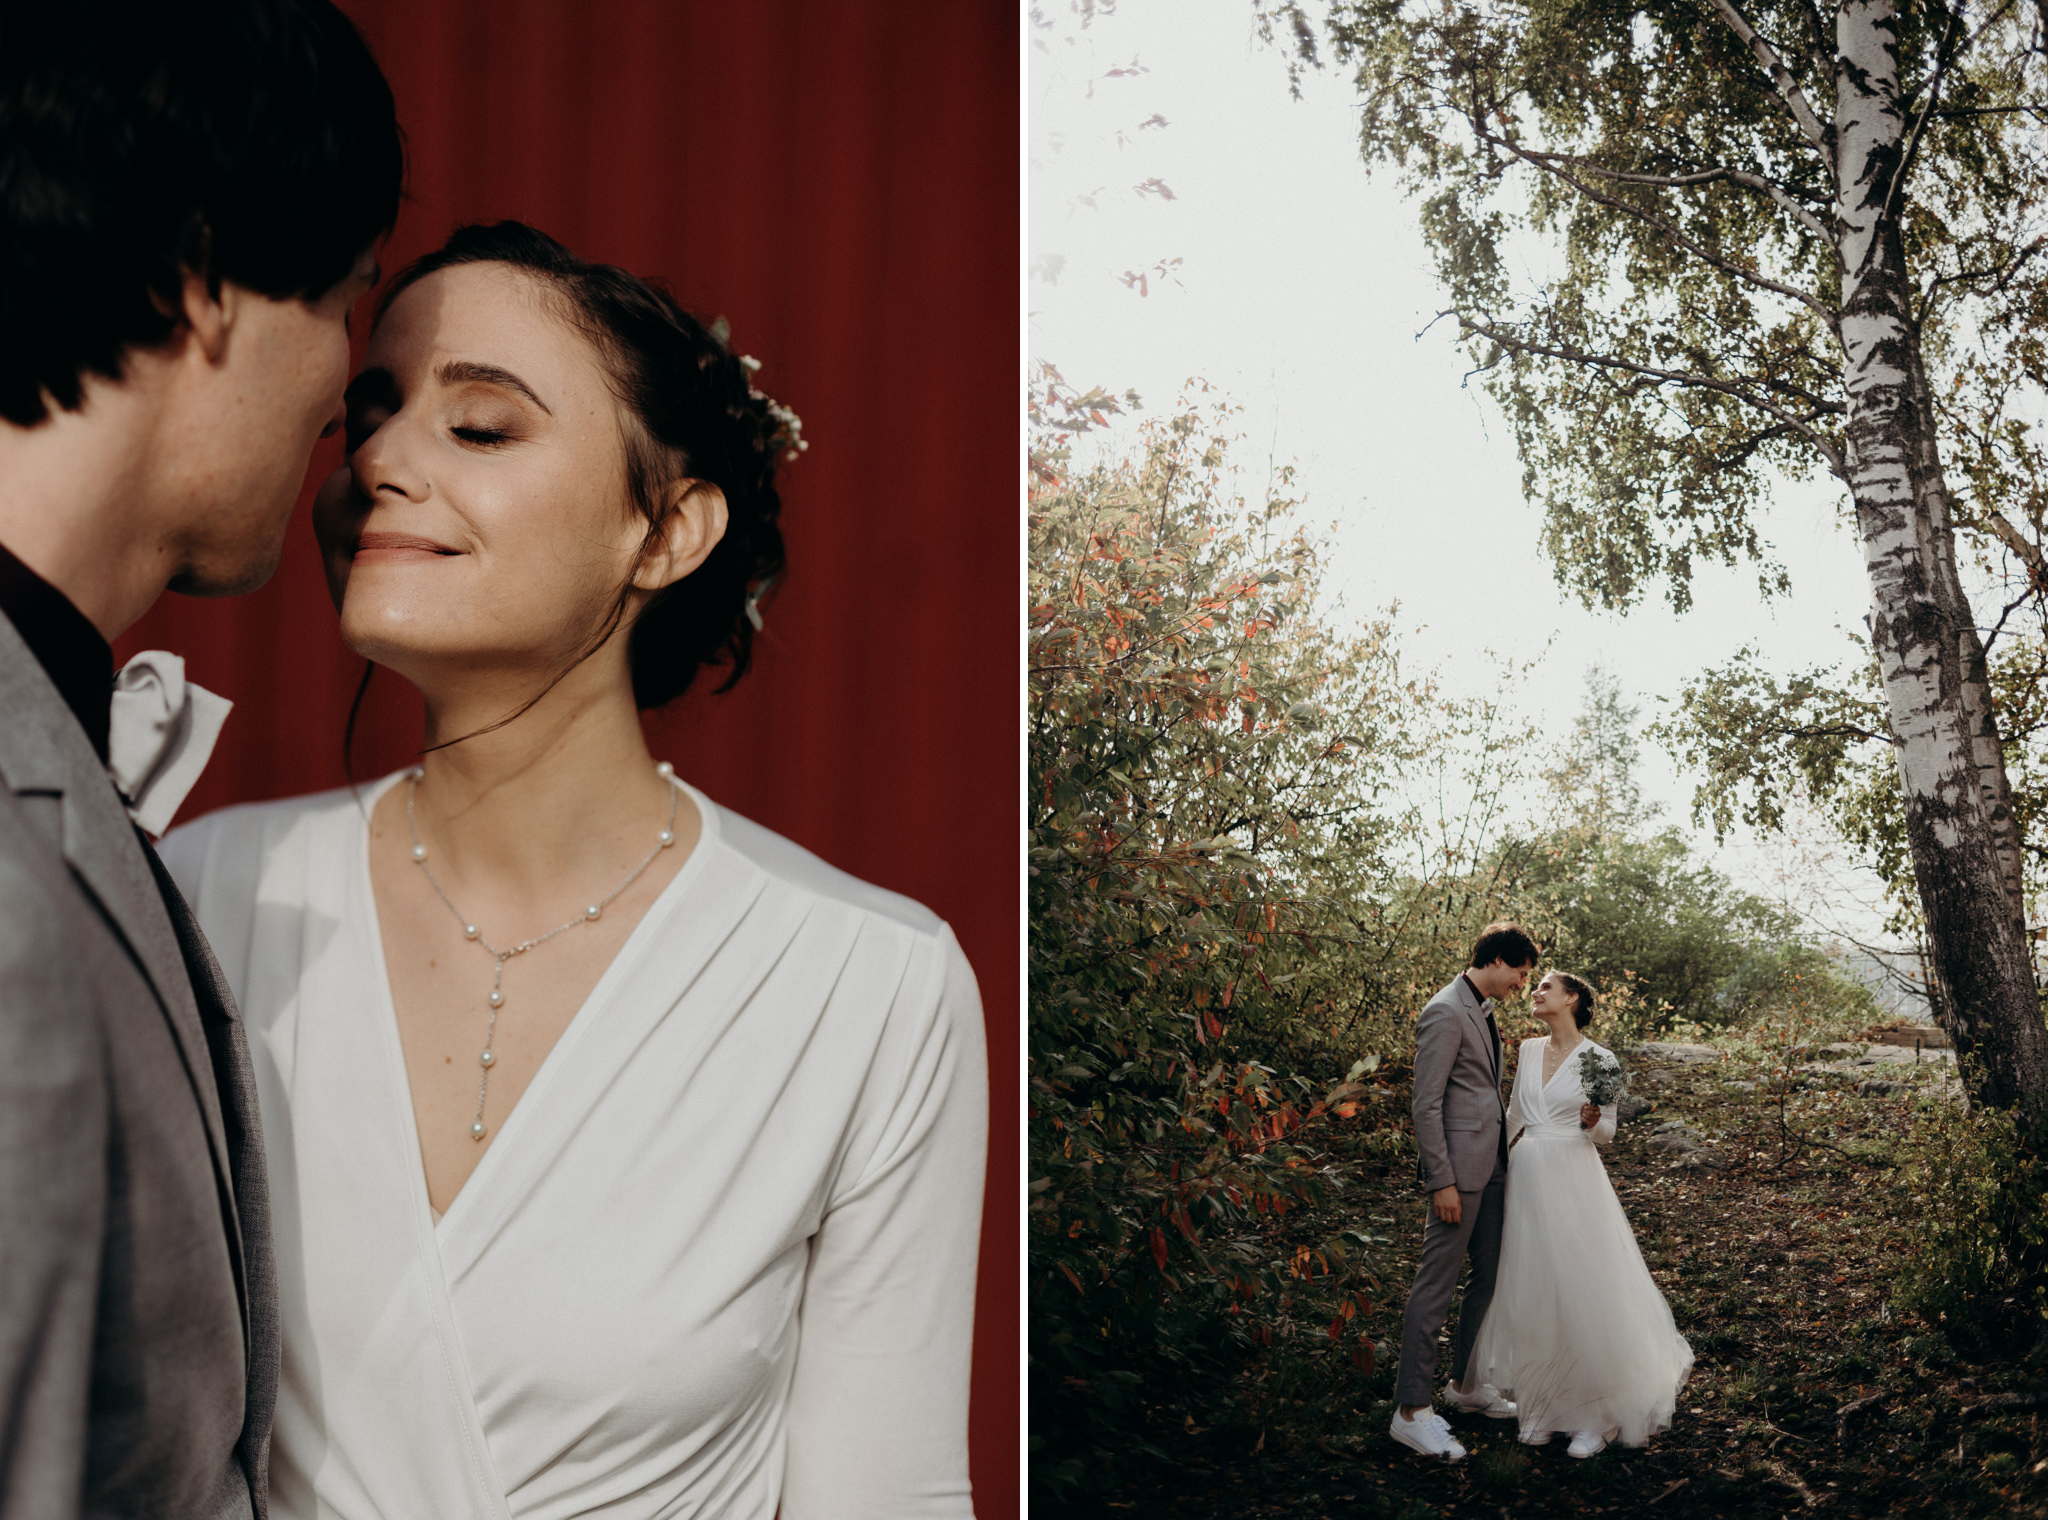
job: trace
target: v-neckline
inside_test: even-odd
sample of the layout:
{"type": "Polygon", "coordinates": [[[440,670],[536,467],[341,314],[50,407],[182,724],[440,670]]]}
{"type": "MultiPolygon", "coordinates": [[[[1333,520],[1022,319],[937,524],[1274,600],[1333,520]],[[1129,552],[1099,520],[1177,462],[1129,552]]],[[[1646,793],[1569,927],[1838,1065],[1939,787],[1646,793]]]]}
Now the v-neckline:
{"type": "MultiPolygon", "coordinates": [[[[1590,1042],[1582,1037],[1560,1057],[1557,1070],[1541,1080],[1541,1090],[1547,1092],[1548,1087],[1554,1083],[1563,1073],[1576,1053],[1588,1048],[1590,1042]]],[[[1548,1035],[1542,1037],[1546,1043],[1546,1056],[1548,1052],[1548,1042],[1553,1038],[1548,1035]]]]}
{"type": "Polygon", "coordinates": [[[636,962],[644,941],[701,869],[703,861],[722,833],[712,802],[678,776],[670,781],[698,808],[699,834],[688,856],[654,899],[549,1049],[518,1100],[498,1124],[492,1142],[442,1212],[434,1212],[424,1169],[424,1158],[382,936],[382,930],[369,857],[371,812],[385,793],[408,773],[405,767],[380,781],[364,798],[355,823],[360,832],[354,857],[358,889],[364,894],[371,961],[387,1072],[395,1075],[397,1108],[415,1206],[427,1219],[427,1237],[438,1246],[449,1221],[474,1209],[464,1206],[480,1176],[504,1168],[493,1159],[506,1148],[507,1140],[532,1126],[519,1118],[532,1107],[527,1101],[550,1084],[548,1079],[565,1064],[568,1052],[595,1018],[591,1011],[609,999],[624,968],[636,962]]]}

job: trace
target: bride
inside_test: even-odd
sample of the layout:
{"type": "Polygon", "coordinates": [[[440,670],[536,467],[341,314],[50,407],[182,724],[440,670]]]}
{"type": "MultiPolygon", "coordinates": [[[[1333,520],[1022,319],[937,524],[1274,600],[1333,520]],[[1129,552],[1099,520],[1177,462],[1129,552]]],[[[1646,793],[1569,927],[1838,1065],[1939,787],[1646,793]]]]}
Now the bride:
{"type": "Polygon", "coordinates": [[[647,751],[638,712],[676,697],[707,662],[744,672],[761,589],[783,563],[774,468],[795,442],[794,418],[751,387],[749,362],[648,284],[511,223],[467,228],[393,281],[346,399],[346,463],[319,493],[315,524],[346,642],[423,693],[427,742],[421,763],[361,789],[226,810],[173,833],[162,851],[216,950],[249,1029],[273,1198],[284,1349],[270,1467],[273,1516],[336,1517],[861,1517],[969,1517],[965,1417],[986,1118],[984,1040],[975,981],[948,927],[921,906],[853,879],[705,797],[647,751]]]}
{"type": "Polygon", "coordinates": [[[1532,993],[1532,1009],[1551,1032],[1522,1042],[1507,1120],[1510,1156],[1502,1246],[1494,1297],[1471,1353],[1470,1379],[1493,1384],[1517,1406],[1522,1441],[1540,1446],[1558,1432],[1571,1432],[1570,1456],[1590,1457],[1612,1439],[1637,1447],[1668,1426],[1694,1359],[1649,1271],[1594,1146],[1612,1140],[1617,1122],[1615,1106],[1596,1107],[1586,1100],[1580,1064],[1588,1051],[1611,1063],[1612,1053],[1581,1033],[1592,1020],[1595,990],[1576,975],[1552,970],[1532,993]]]}

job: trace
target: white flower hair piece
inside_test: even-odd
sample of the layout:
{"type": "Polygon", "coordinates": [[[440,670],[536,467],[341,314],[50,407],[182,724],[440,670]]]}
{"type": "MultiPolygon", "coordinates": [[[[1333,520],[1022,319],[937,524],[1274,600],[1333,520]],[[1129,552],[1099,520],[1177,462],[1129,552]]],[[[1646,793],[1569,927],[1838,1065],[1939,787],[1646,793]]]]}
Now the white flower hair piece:
{"type": "Polygon", "coordinates": [[[749,397],[763,403],[776,426],[767,445],[767,452],[781,451],[784,462],[793,461],[799,453],[807,451],[808,443],[801,436],[802,420],[793,410],[777,402],[752,384],[752,376],[761,369],[761,362],[750,355],[738,355],[738,361],[749,377],[749,397]]]}

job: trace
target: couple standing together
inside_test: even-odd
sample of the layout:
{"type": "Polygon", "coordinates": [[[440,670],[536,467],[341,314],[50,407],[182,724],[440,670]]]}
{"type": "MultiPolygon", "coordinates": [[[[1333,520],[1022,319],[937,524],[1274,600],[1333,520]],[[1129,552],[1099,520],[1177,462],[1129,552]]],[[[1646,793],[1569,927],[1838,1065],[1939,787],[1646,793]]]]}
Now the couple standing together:
{"type": "Polygon", "coordinates": [[[1461,1269],[1469,1255],[1471,1270],[1459,1316],[1446,1401],[1456,1408],[1518,1423],[1521,1441],[1537,1446],[1568,1433],[1572,1457],[1590,1457],[1612,1439],[1637,1447],[1668,1426],[1694,1359],[1648,1269],[1596,1150],[1616,1133],[1617,1107],[1587,1101],[1585,1058],[1613,1063],[1612,1053],[1585,1036],[1597,1000],[1582,978],[1553,969],[1538,981],[1530,1005],[1549,1033],[1521,1042],[1511,1099],[1501,1103],[1502,1045],[1493,1006],[1523,990],[1539,956],[1536,944],[1518,925],[1497,922],[1479,936],[1468,969],[1430,1000],[1418,1019],[1412,1106],[1420,1180],[1430,1199],[1422,1257],[1405,1311],[1391,1435],[1419,1453],[1454,1461],[1467,1455],[1442,1416],[1430,1409],[1440,1336],[1461,1269]]]}
{"type": "Polygon", "coordinates": [[[390,88],[352,25],[328,0],[69,0],[0,18],[0,971],[0,1520],[124,1517],[854,1517],[969,1516],[964,1423],[987,1099],[975,980],[944,922],[716,806],[648,752],[638,714],[678,695],[706,664],[744,673],[762,594],[783,566],[775,468],[796,447],[795,418],[753,388],[752,366],[660,289],[513,223],[467,228],[394,278],[374,308],[366,366],[350,381],[348,322],[401,200],[402,151],[390,88]],[[116,678],[109,645],[166,590],[232,595],[269,577],[316,438],[342,430],[345,461],[319,491],[314,522],[344,641],[420,689],[428,742],[420,764],[357,789],[226,810],[153,841],[192,786],[226,711],[167,654],[140,655],[116,678]]]}

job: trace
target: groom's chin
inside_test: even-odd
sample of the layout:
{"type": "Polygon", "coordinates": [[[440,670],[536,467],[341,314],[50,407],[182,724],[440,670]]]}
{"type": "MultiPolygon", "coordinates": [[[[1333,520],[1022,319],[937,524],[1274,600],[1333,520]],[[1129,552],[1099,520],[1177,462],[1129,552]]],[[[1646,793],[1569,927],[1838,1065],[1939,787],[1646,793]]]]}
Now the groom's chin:
{"type": "Polygon", "coordinates": [[[217,555],[187,563],[168,581],[168,589],[184,595],[209,598],[241,595],[258,590],[272,578],[281,560],[283,547],[279,544],[258,555],[217,555]]]}

